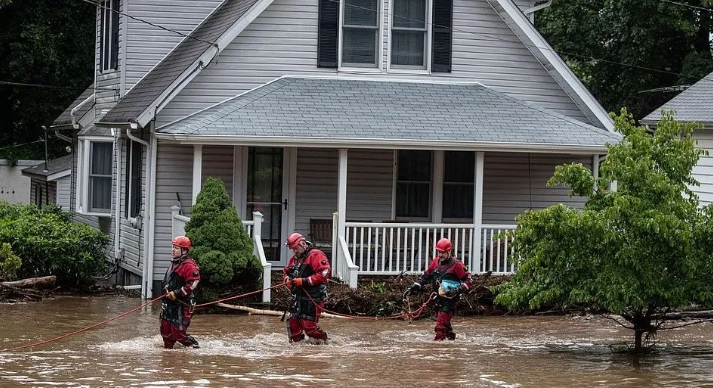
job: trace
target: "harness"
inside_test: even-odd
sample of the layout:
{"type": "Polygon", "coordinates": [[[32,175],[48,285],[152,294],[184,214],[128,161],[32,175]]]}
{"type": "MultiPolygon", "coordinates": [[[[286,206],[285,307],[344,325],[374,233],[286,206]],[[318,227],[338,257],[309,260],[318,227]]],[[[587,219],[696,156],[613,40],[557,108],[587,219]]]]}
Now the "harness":
{"type": "MultiPolygon", "coordinates": [[[[292,287],[291,294],[291,299],[289,304],[290,312],[290,318],[297,318],[311,320],[316,320],[316,308],[313,301],[322,301],[326,300],[326,284],[310,285],[304,282],[302,287],[292,287]]],[[[305,264],[313,248],[310,246],[300,257],[296,257],[293,265],[288,268],[288,277],[292,279],[309,277],[315,273],[312,266],[305,264]]]]}
{"type": "MultiPolygon", "coordinates": [[[[162,309],[160,315],[160,319],[168,320],[178,325],[179,329],[190,322],[184,322],[184,309],[189,307],[189,312],[193,313],[195,306],[195,298],[193,293],[186,296],[181,296],[177,295],[177,299],[173,301],[164,298],[162,301],[162,309]]],[[[164,292],[167,292],[181,288],[185,285],[185,280],[177,273],[180,266],[184,265],[186,256],[184,256],[177,261],[176,264],[168,268],[163,280],[162,284],[164,292]]]]}

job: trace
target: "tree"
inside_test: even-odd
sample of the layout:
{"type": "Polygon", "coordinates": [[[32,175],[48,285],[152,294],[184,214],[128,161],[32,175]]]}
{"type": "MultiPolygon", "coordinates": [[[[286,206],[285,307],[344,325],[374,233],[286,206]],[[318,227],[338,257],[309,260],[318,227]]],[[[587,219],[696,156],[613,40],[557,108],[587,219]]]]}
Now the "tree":
{"type": "MultiPolygon", "coordinates": [[[[57,88],[38,87],[10,84],[0,84],[0,156],[14,159],[23,158],[44,159],[44,144],[39,140],[44,134],[40,126],[48,126],[93,81],[96,7],[84,1],[70,0],[36,1],[0,0],[0,81],[14,83],[52,85],[57,88]],[[24,147],[13,146],[13,145],[39,141],[24,147]]],[[[54,139],[50,144],[50,156],[61,156],[67,143],[54,139]]]]}
{"type": "Polygon", "coordinates": [[[201,273],[201,286],[199,290],[199,297],[203,300],[211,300],[217,297],[220,290],[238,285],[253,288],[257,285],[262,269],[261,265],[253,254],[253,243],[244,228],[235,208],[232,204],[222,181],[216,178],[208,178],[204,184],[191,211],[191,218],[185,227],[186,235],[190,238],[192,245],[189,255],[197,260],[201,273]]]}
{"type": "Polygon", "coordinates": [[[652,89],[680,85],[691,85],[713,70],[710,35],[713,31],[713,12],[703,11],[695,7],[713,7],[713,0],[681,0],[676,3],[656,0],[560,0],[536,16],[536,25],[538,29],[584,83],[607,111],[617,111],[624,106],[639,120],[673,97],[674,93],[652,89]]]}
{"type": "Polygon", "coordinates": [[[600,168],[601,177],[595,178],[589,170],[580,164],[559,165],[548,185],[564,184],[571,188],[572,194],[589,198],[583,210],[573,209],[560,205],[537,211],[530,211],[518,216],[513,245],[519,259],[519,269],[510,281],[499,287],[496,302],[517,310],[530,310],[552,305],[569,306],[585,305],[621,316],[626,322],[625,326],[634,330],[634,351],[643,351],[642,337],[654,335],[665,324],[664,314],[670,309],[697,303],[710,303],[713,299],[710,245],[713,241],[713,229],[710,212],[699,211],[697,197],[688,186],[696,184],[690,173],[703,151],[695,148],[691,135],[697,125],[676,123],[671,113],[665,113],[654,134],[649,134],[644,127],[635,126],[631,115],[624,110],[615,118],[616,129],[624,136],[620,143],[607,146],[610,152],[600,168]],[[618,183],[615,191],[608,190],[609,183],[614,181],[618,183]]]}

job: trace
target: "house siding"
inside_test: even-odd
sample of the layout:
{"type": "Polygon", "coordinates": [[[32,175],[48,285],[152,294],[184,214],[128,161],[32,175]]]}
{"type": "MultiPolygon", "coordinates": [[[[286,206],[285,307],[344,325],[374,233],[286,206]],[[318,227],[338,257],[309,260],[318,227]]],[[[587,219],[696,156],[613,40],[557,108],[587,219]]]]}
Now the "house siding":
{"type": "Polygon", "coordinates": [[[57,193],[56,186],[56,182],[46,182],[43,180],[31,178],[30,197],[30,203],[35,204],[41,206],[41,205],[52,204],[56,203],[57,193]],[[37,198],[38,194],[41,195],[39,199],[37,198]]]}
{"type": "Polygon", "coordinates": [[[57,198],[56,196],[57,205],[61,207],[65,211],[71,211],[70,203],[71,183],[71,176],[66,176],[56,180],[57,186],[57,198]]]}
{"type": "MultiPolygon", "coordinates": [[[[129,19],[127,23],[128,29],[126,36],[126,61],[128,65],[126,69],[126,91],[130,90],[142,77],[165,57],[185,37],[177,33],[161,29],[138,20],[129,19]]],[[[145,21],[177,31],[183,34],[188,34],[220,4],[222,0],[181,0],[156,2],[148,0],[124,0],[124,2],[129,1],[128,8],[131,15],[145,21]]]]}
{"type": "MultiPolygon", "coordinates": [[[[223,51],[220,56],[190,82],[157,116],[157,127],[261,85],[283,75],[306,74],[336,74],[336,69],[317,68],[317,0],[276,0],[223,51]]],[[[373,78],[384,77],[423,80],[444,80],[468,82],[478,82],[520,99],[589,123],[587,117],[485,0],[454,0],[453,64],[451,73],[435,73],[431,75],[406,74],[394,72],[373,74],[373,78]]],[[[389,9],[386,0],[383,9],[389,9]]],[[[381,60],[387,61],[385,52],[381,60]]]]}
{"type": "MultiPolygon", "coordinates": [[[[120,267],[140,276],[142,273],[142,269],[146,254],[144,246],[144,235],[143,230],[146,226],[145,207],[146,189],[144,184],[146,175],[147,151],[146,147],[142,147],[141,198],[141,207],[142,223],[138,225],[132,225],[130,219],[125,216],[126,212],[126,190],[127,174],[126,163],[129,156],[128,151],[131,143],[130,139],[123,137],[122,142],[121,171],[120,181],[121,183],[120,198],[119,202],[120,210],[119,214],[120,220],[120,249],[123,249],[123,259],[120,267]]],[[[149,140],[147,136],[142,140],[149,140]]]]}
{"type": "Polygon", "coordinates": [[[708,151],[709,155],[705,155],[701,156],[698,163],[694,168],[692,174],[695,179],[701,184],[697,187],[692,187],[692,190],[698,194],[701,205],[705,206],[713,203],[713,130],[706,130],[694,133],[693,138],[698,141],[698,147],[708,151]]]}
{"type": "Polygon", "coordinates": [[[578,208],[583,208],[586,199],[578,197],[569,197],[570,189],[563,187],[547,187],[546,183],[552,176],[557,165],[575,162],[582,163],[586,168],[591,168],[592,158],[579,156],[538,154],[512,153],[485,153],[483,191],[483,223],[504,224],[513,224],[517,215],[529,209],[540,209],[561,203],[578,208]]]}
{"type": "Polygon", "coordinates": [[[191,207],[192,193],[193,147],[164,143],[159,141],[157,148],[156,170],[155,207],[154,265],[153,280],[162,280],[164,275],[170,264],[172,232],[172,220],[171,207],[178,204],[177,192],[180,198],[180,204],[187,216],[191,207]]]}

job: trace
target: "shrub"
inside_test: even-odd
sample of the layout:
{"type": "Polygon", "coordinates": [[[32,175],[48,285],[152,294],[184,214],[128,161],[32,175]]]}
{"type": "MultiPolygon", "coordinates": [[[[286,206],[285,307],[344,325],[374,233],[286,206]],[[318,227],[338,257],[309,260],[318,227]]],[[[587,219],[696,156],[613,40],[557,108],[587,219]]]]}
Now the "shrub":
{"type": "Polygon", "coordinates": [[[210,300],[216,297],[221,289],[227,289],[238,285],[253,288],[257,287],[262,268],[258,259],[253,256],[253,243],[244,228],[235,208],[231,203],[222,181],[216,178],[208,178],[197,198],[196,203],[191,210],[191,218],[185,228],[187,237],[191,238],[192,246],[189,255],[195,259],[200,267],[202,279],[198,294],[201,300],[210,300]]]}
{"type": "Polygon", "coordinates": [[[12,252],[10,244],[6,243],[3,243],[0,249],[0,276],[8,280],[12,280],[16,279],[18,270],[21,268],[22,262],[20,258],[12,252]]]}
{"type": "Polygon", "coordinates": [[[104,246],[108,239],[106,235],[84,224],[71,221],[71,215],[54,206],[47,206],[40,208],[34,205],[14,205],[0,200],[0,243],[8,243],[16,254],[22,258],[22,264],[16,275],[21,278],[44,275],[56,275],[59,286],[82,287],[91,283],[93,274],[102,273],[106,265],[104,246]]]}

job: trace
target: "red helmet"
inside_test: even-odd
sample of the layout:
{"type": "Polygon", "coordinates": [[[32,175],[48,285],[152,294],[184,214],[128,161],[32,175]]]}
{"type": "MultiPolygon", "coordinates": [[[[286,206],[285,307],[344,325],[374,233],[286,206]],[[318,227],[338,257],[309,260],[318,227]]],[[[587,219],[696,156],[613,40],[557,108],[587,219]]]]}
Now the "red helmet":
{"type": "Polygon", "coordinates": [[[287,238],[286,245],[289,249],[293,249],[297,247],[300,242],[305,240],[305,239],[303,235],[299,233],[293,233],[287,238]]]}
{"type": "Polygon", "coordinates": [[[191,247],[191,242],[189,238],[184,236],[177,236],[179,237],[175,237],[172,241],[172,245],[173,245],[186,249],[190,249],[191,247]]]}
{"type": "Polygon", "coordinates": [[[442,238],[437,242],[436,246],[436,250],[439,251],[446,252],[450,252],[452,249],[452,245],[450,240],[446,238],[442,238]]]}

